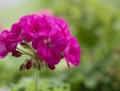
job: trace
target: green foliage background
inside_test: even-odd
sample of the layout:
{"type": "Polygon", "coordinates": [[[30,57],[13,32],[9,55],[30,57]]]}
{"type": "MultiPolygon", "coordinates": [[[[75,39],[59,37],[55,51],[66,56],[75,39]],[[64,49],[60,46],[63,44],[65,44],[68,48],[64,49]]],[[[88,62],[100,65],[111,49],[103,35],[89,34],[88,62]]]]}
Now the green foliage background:
{"type": "MultiPolygon", "coordinates": [[[[9,29],[12,23],[17,22],[20,17],[26,14],[34,13],[39,11],[40,10],[45,9],[49,10],[56,16],[64,18],[68,23],[70,27],[72,34],[76,36],[80,44],[81,48],[82,51],[80,60],[81,62],[79,66],[80,67],[71,67],[69,70],[66,65],[66,64],[63,59],[60,64],[55,68],[57,69],[53,71],[47,70],[49,69],[44,69],[40,72],[39,87],[40,91],[120,91],[120,56],[119,58],[120,52],[120,1],[118,0],[30,0],[13,7],[5,9],[0,8],[0,22],[2,23],[3,27],[9,29]]],[[[0,60],[0,91],[4,91],[1,89],[9,89],[11,91],[34,91],[34,69],[27,71],[20,72],[19,69],[18,71],[20,65],[25,60],[23,59],[27,56],[23,56],[20,58],[13,58],[10,54],[7,58],[0,60]]]]}

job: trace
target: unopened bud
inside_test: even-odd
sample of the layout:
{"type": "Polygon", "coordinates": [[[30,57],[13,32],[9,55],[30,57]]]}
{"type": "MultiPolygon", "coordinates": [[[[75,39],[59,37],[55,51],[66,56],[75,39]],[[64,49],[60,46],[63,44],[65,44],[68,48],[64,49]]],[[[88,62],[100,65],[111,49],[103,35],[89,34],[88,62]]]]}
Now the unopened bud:
{"type": "Polygon", "coordinates": [[[32,61],[30,60],[28,61],[27,61],[26,65],[26,69],[29,70],[32,66],[32,61]]]}
{"type": "Polygon", "coordinates": [[[49,65],[48,63],[48,68],[52,70],[56,69],[55,68],[55,66],[53,65],[49,65]]]}
{"type": "Polygon", "coordinates": [[[20,66],[19,70],[21,71],[25,70],[25,64],[24,63],[20,66]]]}
{"type": "Polygon", "coordinates": [[[12,56],[16,57],[20,57],[22,54],[22,53],[16,50],[17,51],[13,51],[12,54],[12,56]]]}

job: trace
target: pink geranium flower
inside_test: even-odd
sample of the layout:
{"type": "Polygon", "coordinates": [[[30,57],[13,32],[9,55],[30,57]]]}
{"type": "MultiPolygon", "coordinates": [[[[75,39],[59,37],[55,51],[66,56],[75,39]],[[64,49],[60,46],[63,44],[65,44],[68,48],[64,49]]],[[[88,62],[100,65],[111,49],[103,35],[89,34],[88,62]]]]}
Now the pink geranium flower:
{"type": "Polygon", "coordinates": [[[17,45],[21,42],[22,42],[23,38],[21,31],[22,33],[22,29],[19,24],[15,23],[16,24],[13,24],[9,33],[7,36],[6,44],[8,45],[7,48],[8,51],[11,52],[16,50],[17,45]]]}
{"type": "Polygon", "coordinates": [[[36,33],[38,33],[39,32],[41,27],[39,23],[40,21],[40,17],[34,14],[30,15],[27,15],[21,18],[18,24],[19,24],[19,25],[22,29],[23,30],[25,31],[22,31],[22,33],[27,42],[31,42],[36,33]]]}
{"type": "Polygon", "coordinates": [[[70,67],[69,63],[73,64],[74,66],[78,66],[80,57],[80,48],[78,43],[75,37],[73,37],[70,33],[70,29],[69,31],[68,25],[65,21],[60,18],[58,18],[51,16],[46,15],[38,16],[40,15],[30,14],[32,15],[27,15],[22,17],[17,23],[13,24],[9,32],[6,30],[3,31],[0,35],[0,58],[4,58],[8,53],[12,52],[12,55],[16,57],[20,57],[21,55],[26,54],[30,56],[30,59],[26,59],[24,63],[21,65],[20,70],[23,70],[26,66],[26,69],[31,69],[29,68],[34,67],[38,69],[41,69],[42,65],[49,67],[51,69],[55,69],[55,66],[59,63],[62,58],[65,58],[67,63],[68,67],[70,67]],[[27,48],[30,52],[20,49],[18,45],[22,46],[22,48],[27,48]]]}
{"type": "Polygon", "coordinates": [[[69,67],[70,67],[69,63],[73,64],[74,66],[78,66],[78,65],[80,61],[79,62],[80,58],[79,60],[80,56],[80,48],[78,43],[75,37],[71,37],[69,40],[69,41],[66,47],[64,52],[64,56],[67,62],[68,66],[69,67]]]}
{"type": "Polygon", "coordinates": [[[7,46],[6,43],[7,37],[9,33],[7,30],[3,30],[0,35],[0,58],[3,58],[7,55],[8,51],[6,47],[7,46]]]}

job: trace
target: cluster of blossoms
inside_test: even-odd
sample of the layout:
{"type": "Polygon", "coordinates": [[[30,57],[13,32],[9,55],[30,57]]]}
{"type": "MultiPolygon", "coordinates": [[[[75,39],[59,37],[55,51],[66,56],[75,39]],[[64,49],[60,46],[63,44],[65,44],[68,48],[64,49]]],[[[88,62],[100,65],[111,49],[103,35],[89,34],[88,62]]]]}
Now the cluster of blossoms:
{"type": "Polygon", "coordinates": [[[60,61],[64,57],[69,68],[70,67],[69,63],[73,64],[74,66],[78,66],[80,57],[80,48],[78,43],[75,37],[70,34],[70,31],[66,22],[63,20],[62,19],[51,16],[47,16],[47,15],[40,16],[33,14],[30,15],[27,15],[22,17],[18,22],[13,24],[10,30],[11,31],[5,30],[3,30],[0,35],[0,58],[4,58],[9,52],[10,54],[11,52],[12,56],[19,57],[24,54],[29,55],[30,57],[30,58],[25,60],[23,64],[20,66],[20,70],[26,69],[30,69],[32,66],[38,69],[41,69],[42,65],[51,69],[55,69],[55,65],[57,65],[60,61]],[[30,51],[26,51],[26,49],[28,50],[30,51]]]}

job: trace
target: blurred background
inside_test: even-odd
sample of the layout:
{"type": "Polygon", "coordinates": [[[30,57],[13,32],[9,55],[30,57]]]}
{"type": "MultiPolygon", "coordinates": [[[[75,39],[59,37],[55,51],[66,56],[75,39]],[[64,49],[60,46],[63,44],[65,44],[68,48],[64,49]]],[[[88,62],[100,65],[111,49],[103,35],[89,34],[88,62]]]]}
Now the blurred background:
{"type": "MultiPolygon", "coordinates": [[[[80,60],[81,61],[79,66],[77,67],[72,67],[69,69],[67,68],[66,63],[62,60],[60,64],[56,67],[56,70],[52,71],[51,71],[47,69],[42,69],[44,70],[40,71],[39,88],[40,91],[120,91],[120,0],[0,0],[0,31],[4,29],[10,29],[10,27],[13,23],[18,21],[21,16],[28,14],[34,13],[39,14],[44,14],[42,13],[53,15],[59,17],[61,17],[67,21],[69,25],[71,31],[74,36],[76,36],[79,42],[81,47],[82,53],[80,60]]],[[[19,70],[19,66],[21,65],[24,60],[25,56],[23,56],[20,58],[14,58],[10,55],[5,58],[1,60],[0,58],[0,91],[34,91],[34,69],[32,69],[28,71],[24,71],[20,72],[19,70]]]]}

